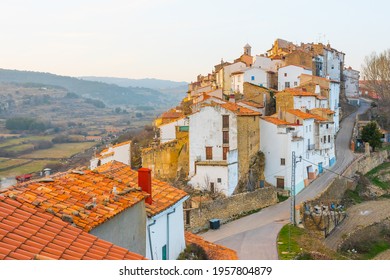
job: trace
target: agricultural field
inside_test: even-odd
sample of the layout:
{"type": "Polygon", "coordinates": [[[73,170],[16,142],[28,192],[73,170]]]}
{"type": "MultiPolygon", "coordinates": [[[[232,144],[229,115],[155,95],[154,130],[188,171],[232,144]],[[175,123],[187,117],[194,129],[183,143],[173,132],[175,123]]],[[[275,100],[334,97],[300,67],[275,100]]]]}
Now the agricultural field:
{"type": "Polygon", "coordinates": [[[36,159],[58,159],[67,158],[92,147],[97,144],[94,142],[82,142],[80,143],[67,143],[55,144],[52,148],[40,150],[35,151],[29,154],[23,155],[23,158],[36,159]]]}

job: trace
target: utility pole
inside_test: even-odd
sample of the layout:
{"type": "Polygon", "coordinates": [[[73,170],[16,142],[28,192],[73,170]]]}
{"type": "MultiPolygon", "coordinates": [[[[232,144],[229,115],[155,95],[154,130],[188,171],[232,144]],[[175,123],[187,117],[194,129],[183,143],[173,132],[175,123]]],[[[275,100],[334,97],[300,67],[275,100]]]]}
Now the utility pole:
{"type": "Polygon", "coordinates": [[[299,160],[296,160],[295,151],[292,151],[292,165],[291,184],[290,196],[291,198],[291,204],[290,221],[293,226],[297,225],[296,224],[295,211],[295,178],[296,168],[296,164],[302,160],[301,156],[300,155],[299,160]]]}

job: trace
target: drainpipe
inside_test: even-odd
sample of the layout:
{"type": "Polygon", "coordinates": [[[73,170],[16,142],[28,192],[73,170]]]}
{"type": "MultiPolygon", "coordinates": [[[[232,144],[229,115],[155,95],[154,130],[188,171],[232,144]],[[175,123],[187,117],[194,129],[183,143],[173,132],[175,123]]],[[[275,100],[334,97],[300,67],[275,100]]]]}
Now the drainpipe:
{"type": "Polygon", "coordinates": [[[173,211],[168,213],[167,216],[167,259],[169,260],[170,244],[169,245],[170,241],[169,243],[170,238],[169,231],[170,233],[169,228],[169,215],[173,214],[174,212],[175,214],[176,208],[174,208],[173,211]]]}
{"type": "Polygon", "coordinates": [[[147,226],[148,230],[148,235],[150,250],[151,258],[153,261],[153,256],[152,243],[151,236],[150,227],[156,224],[156,220],[154,220],[152,224],[150,224],[147,226]]]}

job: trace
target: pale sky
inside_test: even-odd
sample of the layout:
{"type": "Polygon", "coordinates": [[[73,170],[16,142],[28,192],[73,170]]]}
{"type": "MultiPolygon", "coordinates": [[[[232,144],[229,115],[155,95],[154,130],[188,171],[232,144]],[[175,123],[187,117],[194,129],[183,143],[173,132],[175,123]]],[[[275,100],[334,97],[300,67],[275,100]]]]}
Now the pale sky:
{"type": "Polygon", "coordinates": [[[365,56],[374,51],[380,52],[390,47],[390,1],[311,0],[245,1],[217,0],[27,0],[0,0],[0,68],[46,72],[62,75],[77,76],[102,76],[132,78],[155,78],[189,82],[195,80],[198,74],[206,74],[222,59],[231,61],[242,54],[244,44],[249,43],[252,47],[252,54],[261,54],[271,47],[275,38],[282,38],[295,43],[306,42],[330,42],[331,46],[346,53],[346,65],[359,70],[365,56]]]}

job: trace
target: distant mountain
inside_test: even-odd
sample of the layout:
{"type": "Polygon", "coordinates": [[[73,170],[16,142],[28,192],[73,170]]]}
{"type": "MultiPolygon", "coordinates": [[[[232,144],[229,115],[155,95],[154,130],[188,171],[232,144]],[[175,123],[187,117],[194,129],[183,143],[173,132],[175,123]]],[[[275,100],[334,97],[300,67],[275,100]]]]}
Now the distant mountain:
{"type": "Polygon", "coordinates": [[[174,94],[158,91],[154,89],[143,87],[119,86],[115,84],[111,84],[95,81],[90,81],[67,76],[61,76],[49,73],[0,69],[0,82],[15,83],[25,83],[56,86],[64,88],[71,92],[73,92],[83,96],[101,100],[108,105],[123,105],[136,106],[143,105],[152,106],[156,108],[168,108],[176,105],[185,96],[185,92],[182,94],[174,94]]]}
{"type": "Polygon", "coordinates": [[[187,87],[188,82],[179,82],[168,80],[163,80],[151,78],[139,79],[118,78],[112,77],[102,77],[88,76],[83,77],[79,77],[84,80],[101,82],[111,84],[115,84],[122,87],[144,87],[154,89],[156,90],[167,89],[182,87],[187,87]]]}

